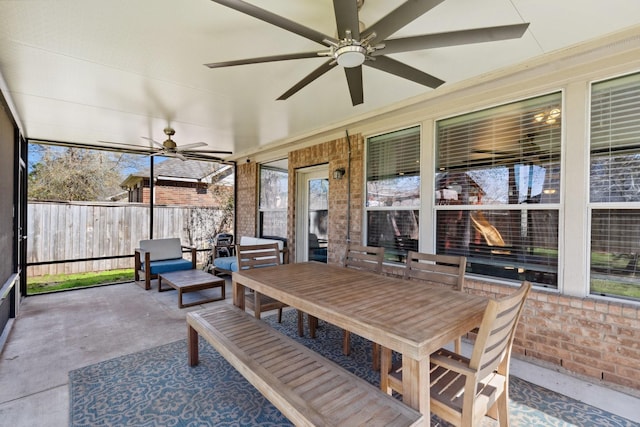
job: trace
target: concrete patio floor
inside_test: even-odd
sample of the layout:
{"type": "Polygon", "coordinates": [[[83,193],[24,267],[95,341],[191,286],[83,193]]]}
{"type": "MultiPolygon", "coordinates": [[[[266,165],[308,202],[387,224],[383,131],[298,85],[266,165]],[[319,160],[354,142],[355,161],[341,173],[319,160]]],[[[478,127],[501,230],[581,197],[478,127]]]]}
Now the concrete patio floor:
{"type": "MultiPolygon", "coordinates": [[[[68,372],[81,367],[186,338],[185,314],[189,311],[231,302],[231,286],[227,279],[227,300],[180,309],[177,303],[177,292],[157,292],[157,281],[149,292],[131,283],[28,297],[23,301],[20,312],[0,358],[0,425],[17,427],[46,426],[69,426],[69,405],[68,372]]],[[[514,360],[511,374],[640,423],[640,399],[590,383],[582,382],[554,371],[514,360]]]]}

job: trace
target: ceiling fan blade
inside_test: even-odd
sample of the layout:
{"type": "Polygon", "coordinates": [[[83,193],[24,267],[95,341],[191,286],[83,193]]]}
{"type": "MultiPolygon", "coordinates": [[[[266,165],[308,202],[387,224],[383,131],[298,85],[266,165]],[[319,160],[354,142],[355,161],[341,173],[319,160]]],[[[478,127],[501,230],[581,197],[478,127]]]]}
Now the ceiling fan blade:
{"type": "Polygon", "coordinates": [[[180,146],[176,147],[176,151],[182,151],[199,147],[206,146],[207,146],[207,143],[203,142],[195,142],[197,143],[193,143],[180,146]]]}
{"type": "Polygon", "coordinates": [[[253,5],[240,0],[211,0],[217,3],[223,5],[258,19],[294,33],[323,45],[327,45],[324,40],[329,40],[337,42],[334,38],[304,26],[300,24],[253,5]]]}
{"type": "Polygon", "coordinates": [[[372,56],[383,55],[404,52],[460,45],[488,42],[518,38],[522,37],[529,25],[527,22],[523,24],[519,24],[464,30],[422,35],[410,37],[394,39],[389,39],[384,41],[384,48],[373,52],[372,56]]]}
{"type": "Polygon", "coordinates": [[[164,148],[163,144],[156,141],[151,138],[142,136],[141,138],[149,141],[156,145],[160,148],[164,149],[164,148]]]}
{"type": "Polygon", "coordinates": [[[150,148],[144,146],[132,144],[114,142],[110,141],[99,140],[98,142],[104,144],[114,145],[117,146],[128,147],[132,149],[144,150],[148,150],[150,148]]]}
{"type": "Polygon", "coordinates": [[[278,98],[276,100],[285,100],[306,86],[313,81],[333,68],[337,65],[336,61],[333,59],[331,59],[313,71],[299,82],[278,98]]]}
{"type": "Polygon", "coordinates": [[[400,62],[385,56],[379,56],[371,61],[365,61],[364,64],[373,68],[393,74],[398,76],[432,88],[436,88],[445,83],[443,80],[400,62]]]}
{"type": "Polygon", "coordinates": [[[297,59],[310,58],[320,57],[321,55],[317,52],[306,52],[300,53],[278,55],[261,57],[239,60],[228,61],[213,63],[203,64],[210,68],[218,68],[234,66],[260,63],[281,61],[297,59]]]}
{"type": "Polygon", "coordinates": [[[359,67],[344,68],[350,93],[353,107],[363,103],[363,87],[362,70],[362,66],[357,66],[359,67]]]}
{"type": "Polygon", "coordinates": [[[180,153],[187,159],[200,160],[209,160],[218,162],[222,163],[226,163],[227,161],[219,157],[206,155],[197,153],[198,152],[184,152],[180,153]]]}
{"type": "Polygon", "coordinates": [[[231,151],[217,150],[179,150],[184,154],[198,154],[202,153],[221,154],[233,154],[233,152],[231,151]]]}
{"type": "Polygon", "coordinates": [[[359,24],[357,0],[333,0],[334,10],[337,26],[338,38],[342,39],[346,37],[346,30],[351,30],[351,37],[356,40],[360,40],[359,24]]]}
{"type": "Polygon", "coordinates": [[[404,3],[374,24],[364,32],[368,35],[375,31],[376,37],[371,41],[372,45],[385,39],[414,20],[443,2],[445,0],[409,0],[404,3]]]}

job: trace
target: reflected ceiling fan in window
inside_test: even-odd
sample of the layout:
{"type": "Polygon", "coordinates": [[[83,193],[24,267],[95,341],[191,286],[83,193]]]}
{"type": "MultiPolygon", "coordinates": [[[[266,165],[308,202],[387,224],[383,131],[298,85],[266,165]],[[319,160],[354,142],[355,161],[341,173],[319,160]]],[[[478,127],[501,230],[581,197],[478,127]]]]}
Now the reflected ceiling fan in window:
{"type": "MultiPolygon", "coordinates": [[[[232,151],[214,150],[208,150],[196,149],[199,147],[204,147],[208,144],[204,142],[198,142],[179,146],[172,138],[176,131],[170,126],[168,126],[162,131],[167,135],[167,139],[161,143],[149,137],[141,137],[156,146],[151,146],[149,152],[151,156],[178,157],[182,160],[187,160],[187,158],[206,158],[212,160],[222,161],[223,159],[209,155],[212,154],[232,154],[232,151]]],[[[105,141],[98,141],[105,143],[139,148],[140,147],[128,144],[123,144],[105,141]]]]}
{"type": "Polygon", "coordinates": [[[374,24],[361,30],[359,18],[359,8],[365,0],[333,0],[337,29],[337,38],[327,35],[241,0],[211,0],[217,3],[223,5],[294,33],[325,46],[327,50],[269,56],[204,64],[210,68],[214,68],[316,57],[330,57],[327,61],[289,89],[277,100],[285,100],[333,68],[338,65],[344,68],[353,106],[363,104],[362,64],[415,82],[434,89],[445,83],[441,79],[386,56],[390,54],[435,48],[518,38],[522,36],[528,27],[528,23],[480,28],[389,39],[397,31],[438,5],[445,0],[411,0],[404,3],[374,24]]]}

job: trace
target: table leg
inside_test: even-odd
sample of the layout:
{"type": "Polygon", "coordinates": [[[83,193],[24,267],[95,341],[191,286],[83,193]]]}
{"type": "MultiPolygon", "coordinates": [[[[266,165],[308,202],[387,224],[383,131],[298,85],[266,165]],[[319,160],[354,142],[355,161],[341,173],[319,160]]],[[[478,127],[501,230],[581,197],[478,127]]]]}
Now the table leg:
{"type": "Polygon", "coordinates": [[[179,308],[184,308],[183,301],[183,290],[184,289],[180,288],[178,290],[178,300],[179,308]]]}
{"type": "Polygon", "coordinates": [[[243,285],[232,279],[232,292],[233,304],[243,310],[245,309],[245,297],[244,299],[245,288],[243,285]]]}
{"type": "Polygon", "coordinates": [[[392,350],[386,347],[381,347],[381,362],[380,371],[381,375],[380,384],[381,390],[385,393],[392,395],[392,390],[389,386],[389,374],[387,374],[391,371],[392,359],[392,350]]]}
{"type": "Polygon", "coordinates": [[[403,354],[402,361],[402,371],[403,402],[413,408],[424,414],[426,419],[430,419],[430,401],[429,358],[426,357],[421,360],[415,360],[403,354]]]}
{"type": "Polygon", "coordinates": [[[187,325],[187,336],[188,358],[188,365],[193,366],[197,365],[199,360],[198,335],[197,331],[189,325],[187,325]]]}

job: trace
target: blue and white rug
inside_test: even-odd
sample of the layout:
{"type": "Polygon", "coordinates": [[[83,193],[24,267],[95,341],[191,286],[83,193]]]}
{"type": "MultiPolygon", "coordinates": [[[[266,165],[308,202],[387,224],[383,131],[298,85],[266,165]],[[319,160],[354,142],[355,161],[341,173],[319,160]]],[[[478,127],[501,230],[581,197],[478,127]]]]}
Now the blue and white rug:
{"type": "MultiPolygon", "coordinates": [[[[187,363],[186,339],[173,343],[109,360],[69,372],[70,402],[70,426],[181,426],[197,427],[204,426],[288,426],[293,425],[212,348],[200,339],[200,364],[190,369],[187,363]]],[[[565,426],[632,427],[638,424],[534,385],[512,376],[510,383],[510,417],[512,426],[565,426]]],[[[275,322],[275,316],[264,317],[273,326],[375,385],[379,385],[379,374],[371,370],[371,343],[357,336],[352,335],[352,352],[349,357],[342,354],[342,330],[322,322],[316,339],[298,338],[295,311],[284,312],[282,325],[275,322]]],[[[434,417],[431,424],[437,426],[448,426],[434,417]]],[[[496,422],[487,418],[483,426],[496,426],[496,422]]]]}

